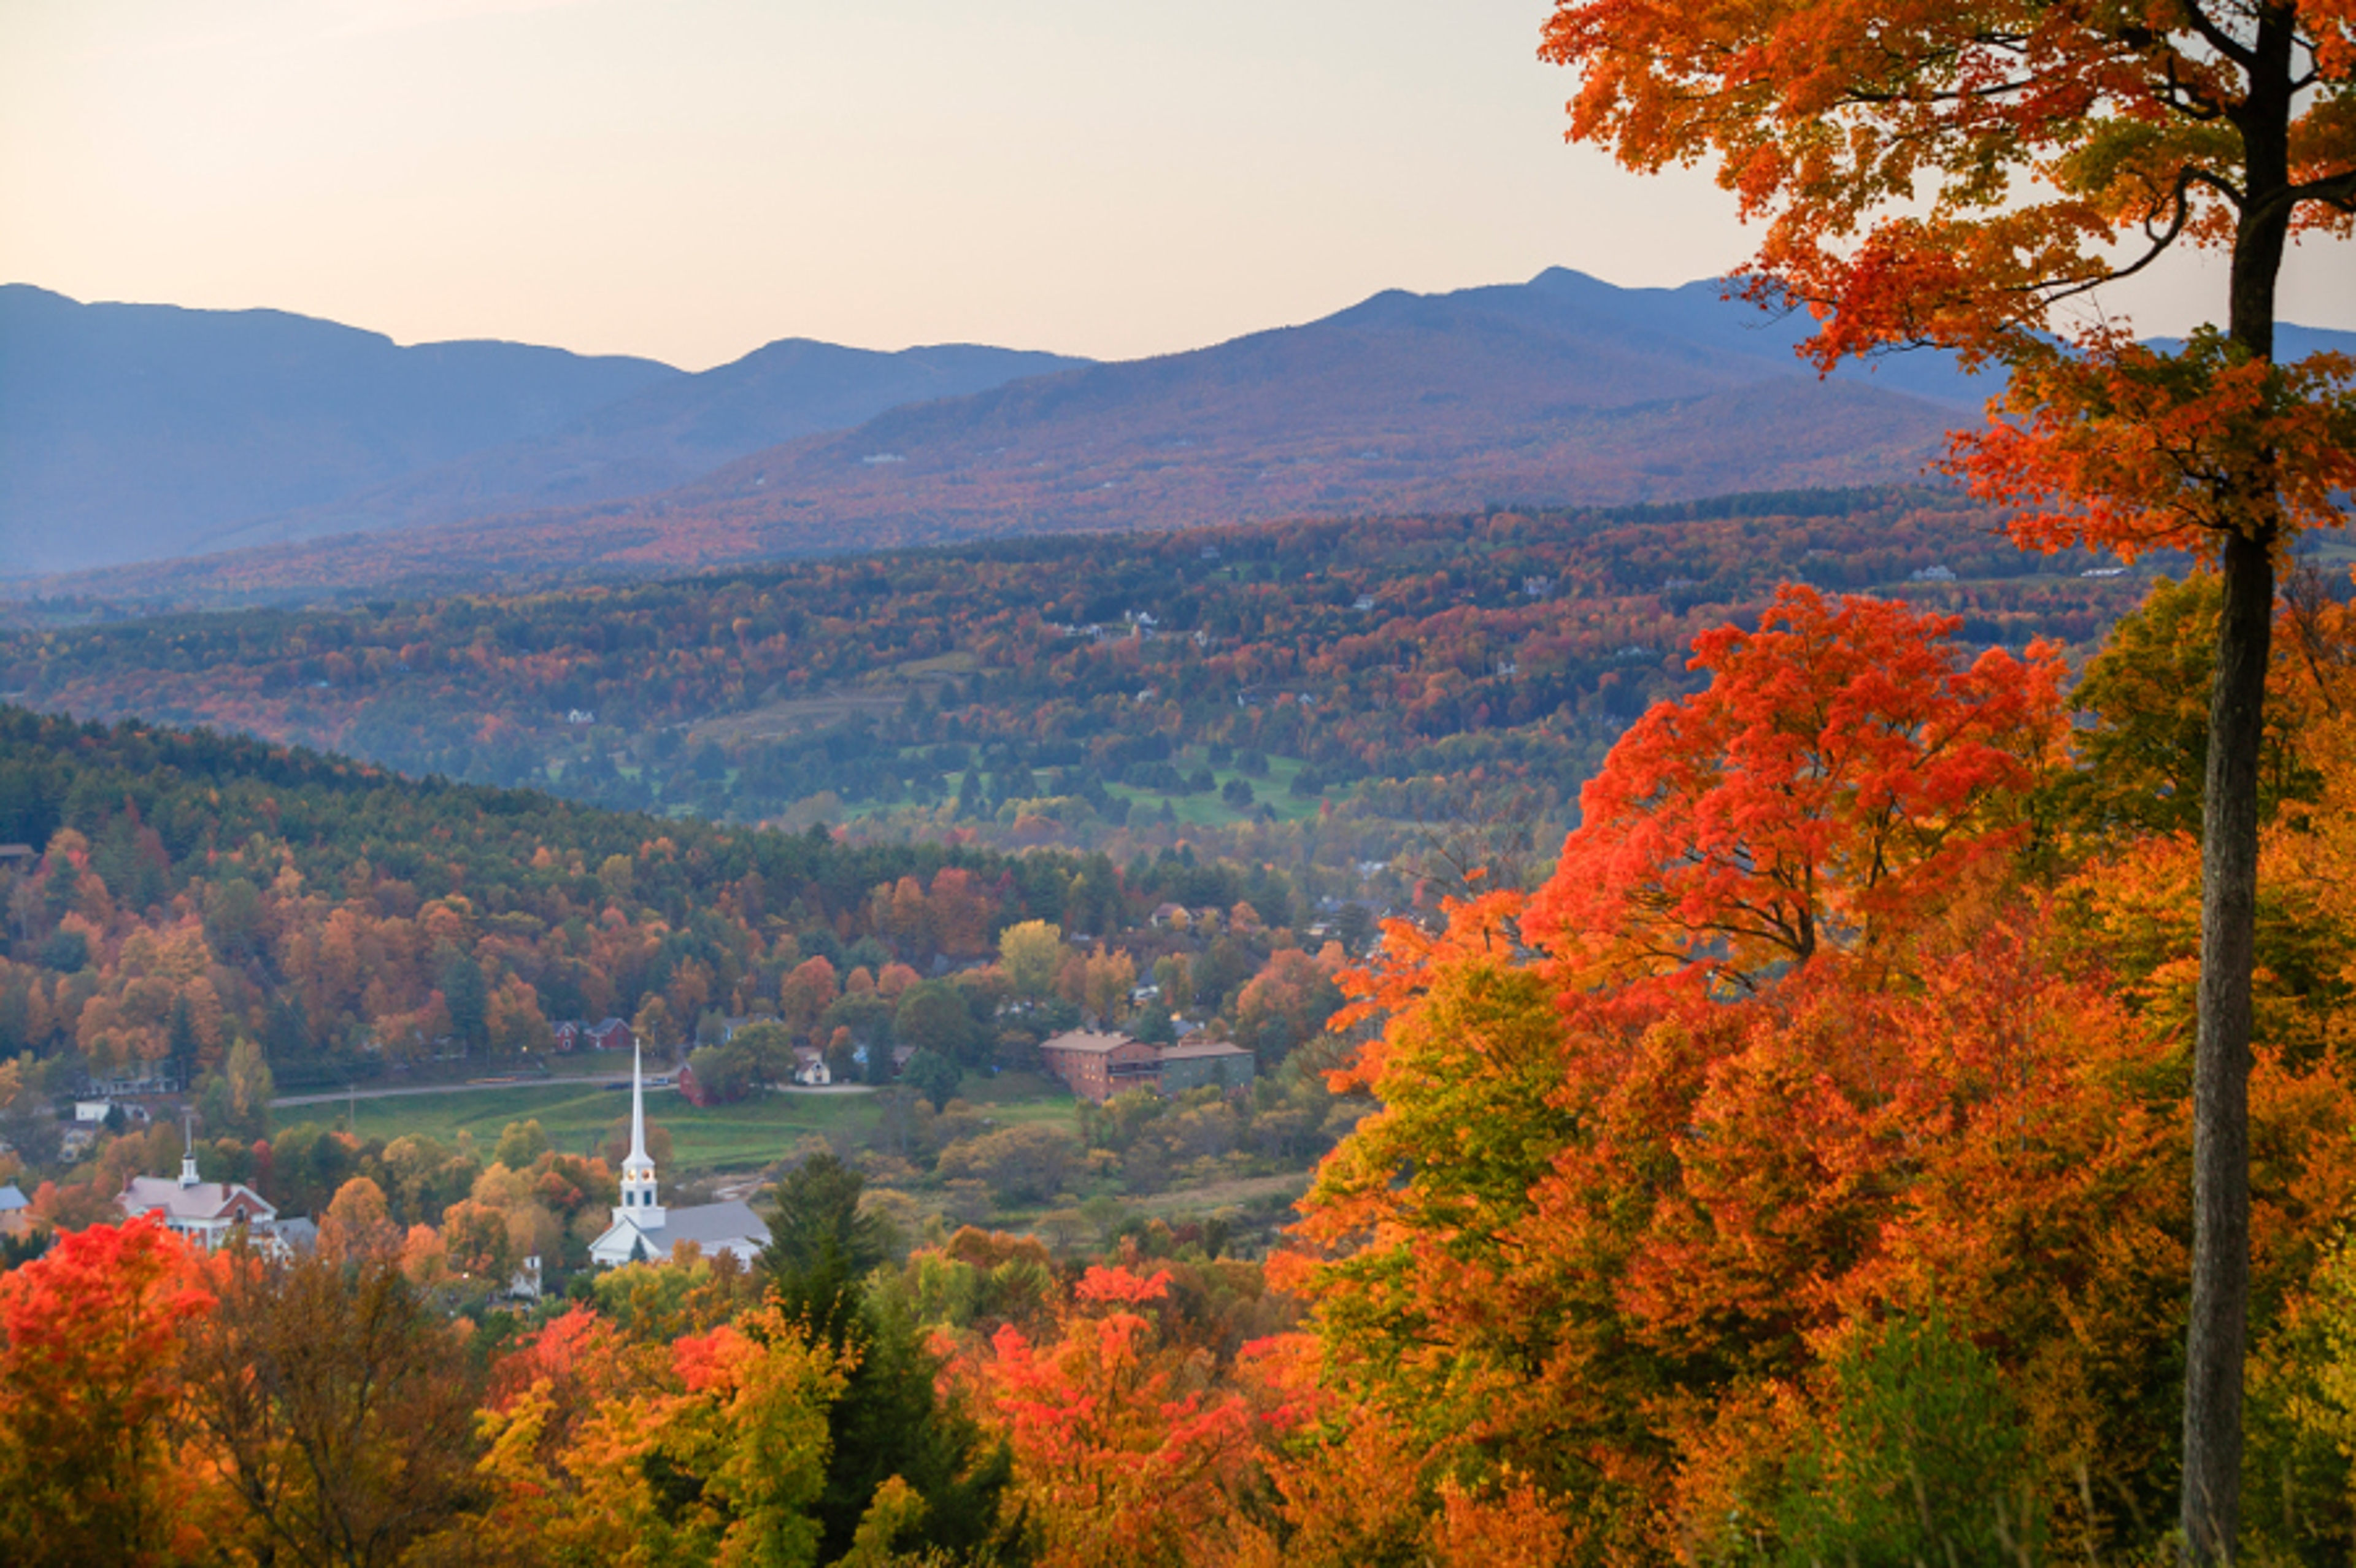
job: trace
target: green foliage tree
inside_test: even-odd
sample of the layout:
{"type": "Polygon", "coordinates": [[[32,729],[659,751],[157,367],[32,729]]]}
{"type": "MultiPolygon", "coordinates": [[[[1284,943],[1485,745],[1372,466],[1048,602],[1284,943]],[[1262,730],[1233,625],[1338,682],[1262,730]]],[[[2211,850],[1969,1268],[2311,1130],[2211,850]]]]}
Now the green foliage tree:
{"type": "Polygon", "coordinates": [[[852,1363],[843,1393],[829,1412],[831,1459],[815,1512],[821,1528],[820,1560],[831,1562],[849,1550],[880,1488],[894,1476],[915,1489],[924,1503],[904,1539],[912,1549],[969,1553],[985,1547],[997,1533],[997,1501],[1011,1474],[1011,1460],[1002,1447],[986,1451],[979,1425],[962,1410],[944,1404],[937,1390],[939,1362],[926,1349],[913,1316],[879,1306],[864,1282],[890,1254],[889,1232],[875,1216],[860,1209],[864,1179],[830,1153],[807,1160],[780,1182],[771,1216],[771,1239],[759,1265],[786,1317],[809,1325],[814,1337],[850,1354],[852,1363]]]}
{"type": "Polygon", "coordinates": [[[494,1147],[490,1162],[519,1171],[528,1168],[552,1147],[538,1119],[528,1119],[507,1124],[494,1147]]]}
{"type": "Polygon", "coordinates": [[[204,930],[209,945],[226,963],[239,963],[259,953],[262,944],[262,903],[259,890],[247,878],[232,876],[214,885],[205,902],[204,930]]]}
{"type": "Polygon", "coordinates": [[[439,969],[439,984],[449,1017],[453,1039],[465,1052],[482,1049],[488,1044],[487,1014],[489,993],[479,964],[471,956],[457,950],[454,944],[443,957],[439,969]]]}
{"type": "Polygon", "coordinates": [[[1996,1368],[1934,1310],[1921,1317],[1895,1317],[1858,1336],[1833,1364],[1830,1405],[1805,1435],[1766,1512],[1773,1524],[1773,1561],[1791,1568],[1834,1563],[1946,1563],[1957,1568],[2003,1568],[2040,1559],[2041,1512],[2028,1477],[2022,1420],[1996,1368]]]}
{"type": "Polygon", "coordinates": [[[1050,994],[1065,954],[1061,931],[1048,921],[1033,920],[1009,925],[1001,934],[999,942],[1000,960],[1017,995],[1028,1000],[1039,1000],[1050,994]]]}
{"type": "Polygon", "coordinates": [[[900,1043],[956,1061],[968,1058],[976,1047],[979,1034],[969,1005],[957,987],[947,981],[928,980],[911,987],[902,995],[894,1016],[894,1031],[900,1043]]]}
{"type": "Polygon", "coordinates": [[[984,1182],[1001,1203],[1033,1203],[1055,1197],[1078,1151],[1073,1137],[1058,1126],[1032,1123],[1008,1127],[949,1146],[939,1157],[937,1172],[946,1180],[974,1179],[984,1182]]]}
{"type": "Polygon", "coordinates": [[[814,1156],[783,1178],[775,1195],[770,1220],[771,1238],[759,1264],[788,1316],[809,1322],[814,1333],[839,1341],[853,1317],[859,1283],[890,1255],[890,1238],[881,1221],[859,1208],[864,1179],[831,1153],[814,1156]]]}
{"type": "Polygon", "coordinates": [[[221,1072],[208,1076],[198,1087],[198,1115],[209,1136],[235,1137],[247,1142],[269,1136],[271,1126],[270,1104],[274,1095],[274,1079],[259,1042],[241,1037],[232,1044],[221,1072]]]}
{"type": "Polygon", "coordinates": [[[952,1057],[935,1051],[920,1049],[909,1060],[902,1071],[903,1082],[931,1102],[936,1111],[943,1110],[956,1095],[963,1076],[963,1070],[952,1057]]]}
{"type": "MultiPolygon", "coordinates": [[[[2200,571],[2179,583],[2158,578],[2141,605],[2119,620],[2072,692],[2072,704],[2094,721],[2075,736],[2082,765],[2064,781],[2067,804],[2073,817],[2090,830],[2134,829],[2198,835],[2201,829],[2209,735],[2209,702],[2222,592],[2217,574],[2200,571]]],[[[2316,776],[2298,753],[2299,709],[2277,698],[2268,703],[2259,774],[2261,819],[2270,819],[2283,800],[2311,796],[2316,776]]],[[[2276,664],[2298,656],[2293,648],[2276,646],[2276,664]]]]}
{"type": "Polygon", "coordinates": [[[878,1048],[888,1047],[894,1037],[894,1009],[892,1003],[873,991],[847,993],[834,1000],[821,1016],[817,1032],[821,1042],[830,1040],[836,1029],[849,1029],[853,1044],[878,1048]]]}
{"type": "Polygon", "coordinates": [[[1174,1023],[1166,1009],[1157,998],[1147,1006],[1130,1029],[1132,1037],[1143,1042],[1156,1044],[1172,1044],[1176,1040],[1174,1023]]]}
{"type": "Polygon", "coordinates": [[[747,1096],[756,1085],[756,1074],[746,1053],[734,1042],[700,1048],[689,1054],[688,1065],[703,1094],[717,1104],[732,1104],[747,1096]]]}

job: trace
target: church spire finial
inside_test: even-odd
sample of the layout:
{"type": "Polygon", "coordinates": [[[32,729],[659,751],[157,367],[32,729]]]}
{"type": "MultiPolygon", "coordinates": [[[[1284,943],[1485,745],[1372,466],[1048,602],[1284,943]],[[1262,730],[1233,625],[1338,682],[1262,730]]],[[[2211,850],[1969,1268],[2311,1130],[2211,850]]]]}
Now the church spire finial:
{"type": "Polygon", "coordinates": [[[178,1185],[184,1189],[194,1187],[199,1182],[197,1159],[193,1146],[192,1113],[184,1113],[184,1157],[178,1185]]]}
{"type": "Polygon", "coordinates": [[[651,1164],[647,1153],[645,1137],[642,1059],[642,1046],[634,1041],[634,1061],[631,1146],[625,1168],[651,1164]]]}

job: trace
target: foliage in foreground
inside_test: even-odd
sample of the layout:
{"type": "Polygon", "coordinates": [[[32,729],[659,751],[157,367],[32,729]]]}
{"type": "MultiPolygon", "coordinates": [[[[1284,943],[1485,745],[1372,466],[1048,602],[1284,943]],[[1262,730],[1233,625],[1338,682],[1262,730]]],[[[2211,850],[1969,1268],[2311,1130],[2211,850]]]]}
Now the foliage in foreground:
{"type": "MultiPolygon", "coordinates": [[[[2133,1560],[2158,1546],[2175,1481],[2188,1245],[2188,1061],[2196,844],[2174,825],[2186,764],[2173,694],[2097,664],[2079,727],[2047,674],[1999,656],[1966,662],[1945,622],[1793,592],[1756,633],[1712,641],[1708,688],[1631,731],[1552,881],[1454,904],[1439,930],[1393,923],[1381,966],[1350,975],[1361,1041],[1336,1073],[1380,1106],[1323,1163],[1293,1241],[1266,1269],[1177,1245],[1165,1229],[1092,1260],[966,1231],[891,1263],[847,1168],[812,1160],[787,1185],[776,1248],[758,1275],[710,1263],[633,1268],[599,1277],[585,1299],[451,1322],[351,1217],[299,1264],[192,1257],[145,1227],[82,1231],[0,1278],[0,1504],[112,1532],[122,1560],[953,1562],[1078,1564],[2059,1563],[2133,1560]],[[394,1350],[430,1379],[346,1375],[394,1350]],[[362,1437],[340,1452],[303,1435],[330,1417],[362,1437]]],[[[2326,1564],[2356,1548],[2356,735],[2346,612],[2311,605],[2285,635],[2277,710],[2293,715],[2268,827],[2256,1128],[2251,1560],[2326,1564]]],[[[2198,660],[2149,659],[2213,611],[2201,584],[2164,587],[2118,644],[2144,676],[2199,683],[2198,660]]],[[[36,1541],[27,1511],[0,1516],[10,1541],[36,1541]]]]}

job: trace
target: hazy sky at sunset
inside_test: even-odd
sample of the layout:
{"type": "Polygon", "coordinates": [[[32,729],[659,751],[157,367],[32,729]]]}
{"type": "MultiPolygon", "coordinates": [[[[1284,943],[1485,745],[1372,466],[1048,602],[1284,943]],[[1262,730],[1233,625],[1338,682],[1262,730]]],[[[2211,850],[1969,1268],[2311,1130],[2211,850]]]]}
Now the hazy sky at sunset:
{"type": "MultiPolygon", "coordinates": [[[[1641,180],[1558,140],[1569,76],[1533,59],[1545,0],[1001,0],[989,5],[877,0],[0,0],[0,277],[91,298],[284,308],[385,331],[402,342],[483,336],[656,357],[698,369],[789,334],[880,347],[956,339],[1129,357],[1322,315],[1386,286],[1440,291],[1569,265],[1624,284],[1670,284],[1725,271],[1747,251],[1728,200],[1701,176],[1641,180]]],[[[2296,259],[2284,314],[2311,324],[2356,328],[2356,246],[2296,259]]],[[[2211,308],[2218,278],[2181,268],[2134,301],[2139,328],[2178,331],[2211,308]]]]}

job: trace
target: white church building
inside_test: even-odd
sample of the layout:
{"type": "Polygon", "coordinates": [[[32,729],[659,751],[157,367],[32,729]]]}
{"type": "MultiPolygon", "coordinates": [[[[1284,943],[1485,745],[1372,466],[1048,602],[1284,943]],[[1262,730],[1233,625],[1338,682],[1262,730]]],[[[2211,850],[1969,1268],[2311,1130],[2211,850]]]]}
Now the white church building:
{"type": "Polygon", "coordinates": [[[276,1208],[250,1187],[241,1183],[207,1182],[200,1179],[190,1130],[178,1179],[134,1176],[113,1201],[127,1217],[153,1216],[172,1232],[209,1250],[218,1250],[241,1233],[266,1250],[283,1250],[316,1233],[308,1221],[282,1221],[276,1208]]]}
{"type": "Polygon", "coordinates": [[[620,1172],[620,1203],[612,1209],[613,1223],[590,1246],[590,1255],[596,1267],[614,1267],[636,1262],[667,1262],[680,1243],[694,1243],[706,1257],[726,1253],[749,1266],[770,1241],[766,1224],[741,1200],[667,1210],[660,1200],[656,1168],[646,1148],[642,1053],[635,1053],[632,1094],[631,1147],[620,1172]]]}

